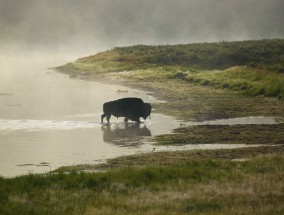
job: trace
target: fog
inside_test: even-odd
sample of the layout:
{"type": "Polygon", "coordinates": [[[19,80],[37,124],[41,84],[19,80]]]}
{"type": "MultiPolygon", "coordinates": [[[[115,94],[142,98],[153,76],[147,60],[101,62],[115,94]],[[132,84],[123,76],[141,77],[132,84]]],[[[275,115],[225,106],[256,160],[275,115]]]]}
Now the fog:
{"type": "Polygon", "coordinates": [[[272,38],[284,38],[284,27],[283,23],[284,17],[284,0],[263,1],[255,0],[157,0],[54,0],[47,1],[43,0],[0,0],[0,80],[2,92],[18,77],[19,72],[28,74],[31,67],[44,68],[61,65],[81,57],[118,46],[125,46],[137,44],[173,44],[201,42],[242,40],[272,38]]]}
{"type": "Polygon", "coordinates": [[[0,45],[2,50],[16,51],[20,50],[37,51],[46,51],[52,53],[72,53],[78,57],[119,46],[124,46],[136,44],[169,44],[203,42],[241,40],[269,38],[284,38],[284,32],[284,4],[283,0],[264,1],[254,0],[156,0],[53,0],[48,1],[40,0],[0,0],[0,45]]]}

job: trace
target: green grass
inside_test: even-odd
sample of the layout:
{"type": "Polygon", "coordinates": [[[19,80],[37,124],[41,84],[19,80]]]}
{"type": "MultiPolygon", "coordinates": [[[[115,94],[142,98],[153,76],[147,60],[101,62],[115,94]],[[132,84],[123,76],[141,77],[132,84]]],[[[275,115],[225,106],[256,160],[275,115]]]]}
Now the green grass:
{"type": "Polygon", "coordinates": [[[273,40],[244,41],[232,42],[206,43],[178,45],[150,46],[139,45],[128,47],[121,47],[79,59],[76,61],[57,68],[58,70],[74,76],[104,74],[112,72],[130,71],[143,76],[152,80],[162,78],[186,80],[189,84],[193,83],[208,87],[212,87],[220,89],[228,89],[234,91],[240,92],[246,95],[255,96],[261,95],[273,97],[284,97],[284,40],[280,39],[273,40]]]}
{"type": "Polygon", "coordinates": [[[185,80],[203,85],[204,86],[209,86],[213,87],[218,88],[228,89],[240,92],[246,95],[256,96],[261,95],[275,97],[284,97],[284,74],[281,74],[261,69],[257,69],[248,67],[235,67],[225,70],[205,71],[201,71],[197,73],[188,74],[184,76],[185,80]]]}
{"type": "Polygon", "coordinates": [[[284,68],[283,58],[284,58],[284,39],[274,39],[272,40],[238,41],[232,42],[203,43],[187,44],[153,46],[139,45],[127,47],[118,47],[111,50],[87,57],[79,59],[78,62],[82,62],[86,63],[93,62],[100,62],[104,60],[125,64],[132,65],[138,68],[161,66],[171,66],[176,65],[194,68],[211,70],[216,69],[226,69],[234,66],[247,65],[255,67],[263,67],[279,71],[284,68]]]}
{"type": "Polygon", "coordinates": [[[101,173],[94,173],[90,174],[73,172],[69,174],[48,174],[43,176],[35,175],[23,176],[11,179],[0,178],[0,214],[180,214],[184,213],[201,214],[237,214],[241,213],[250,214],[280,214],[284,212],[283,202],[284,198],[284,185],[282,181],[284,174],[284,158],[279,156],[255,158],[244,162],[238,162],[227,160],[214,160],[210,159],[192,160],[160,166],[151,165],[138,167],[125,167],[101,173]]]}
{"type": "Polygon", "coordinates": [[[129,77],[142,80],[159,81],[168,79],[171,80],[180,80],[184,81],[189,84],[197,84],[206,87],[212,87],[218,89],[222,89],[234,91],[244,95],[253,96],[259,96],[278,97],[280,98],[284,96],[284,74],[278,74],[280,73],[245,66],[241,67],[234,67],[224,70],[216,70],[212,71],[202,70],[190,70],[186,68],[182,67],[174,66],[168,66],[164,67],[158,67],[149,69],[139,70],[134,71],[128,75],[129,77]]]}

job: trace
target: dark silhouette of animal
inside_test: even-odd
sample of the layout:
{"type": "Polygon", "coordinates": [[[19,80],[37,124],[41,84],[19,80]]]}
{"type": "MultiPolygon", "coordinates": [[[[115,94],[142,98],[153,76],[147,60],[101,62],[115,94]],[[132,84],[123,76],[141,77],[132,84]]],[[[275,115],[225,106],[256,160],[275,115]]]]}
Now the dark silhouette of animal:
{"type": "Polygon", "coordinates": [[[103,112],[104,112],[101,116],[101,121],[103,124],[103,120],[106,116],[108,124],[111,116],[112,115],[118,118],[119,117],[125,117],[123,121],[127,124],[128,120],[134,121],[138,123],[140,123],[140,117],[144,118],[146,120],[147,117],[150,116],[152,107],[149,103],[144,103],[142,99],[138,98],[123,98],[113,101],[107,102],[103,104],[103,112]]]}

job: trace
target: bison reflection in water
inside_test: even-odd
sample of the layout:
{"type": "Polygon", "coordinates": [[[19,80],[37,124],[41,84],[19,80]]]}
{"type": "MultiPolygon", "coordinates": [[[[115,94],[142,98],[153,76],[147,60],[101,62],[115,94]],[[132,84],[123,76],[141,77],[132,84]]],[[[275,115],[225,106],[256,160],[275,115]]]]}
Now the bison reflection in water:
{"type": "Polygon", "coordinates": [[[108,124],[111,116],[112,115],[118,118],[119,117],[125,117],[123,121],[127,123],[129,119],[130,120],[140,123],[140,117],[144,118],[146,120],[147,117],[150,116],[152,107],[149,103],[144,103],[142,99],[138,98],[124,98],[113,101],[107,102],[103,104],[103,112],[104,112],[101,116],[101,121],[103,124],[103,120],[106,116],[108,124]]]}
{"type": "Polygon", "coordinates": [[[119,123],[118,125],[112,126],[108,124],[109,125],[102,126],[103,134],[103,138],[104,142],[106,142],[122,146],[135,146],[139,145],[140,140],[144,137],[151,136],[151,131],[147,128],[145,124],[130,123],[124,124],[119,123]]]}

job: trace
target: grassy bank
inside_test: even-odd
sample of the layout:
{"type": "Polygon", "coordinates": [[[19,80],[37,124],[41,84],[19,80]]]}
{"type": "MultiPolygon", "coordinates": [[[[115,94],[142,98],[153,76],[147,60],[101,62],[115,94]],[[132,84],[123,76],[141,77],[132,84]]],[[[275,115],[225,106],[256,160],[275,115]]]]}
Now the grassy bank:
{"type": "Polygon", "coordinates": [[[262,69],[258,69],[245,66],[240,67],[235,67],[224,70],[208,71],[203,71],[198,73],[190,74],[184,74],[185,80],[190,82],[197,83],[204,86],[211,86],[217,88],[227,89],[239,92],[245,95],[255,96],[260,95],[268,96],[273,97],[278,97],[280,98],[284,96],[284,74],[280,74],[276,72],[273,72],[262,69]]]}
{"type": "Polygon", "coordinates": [[[227,89],[251,96],[261,95],[282,98],[284,94],[284,40],[277,39],[273,40],[246,41],[234,42],[204,43],[180,45],[150,46],[145,46],[141,45],[137,46],[117,48],[91,56],[79,59],[76,61],[57,68],[59,70],[73,76],[90,76],[96,74],[104,74],[112,72],[126,71],[137,72],[147,72],[149,77],[154,77],[158,79],[160,76],[172,79],[182,79],[188,82],[220,89],[227,89]]]}
{"type": "Polygon", "coordinates": [[[133,158],[117,159],[112,161],[115,165],[109,167],[107,172],[95,173],[80,173],[72,172],[68,174],[48,174],[43,176],[35,175],[24,176],[11,179],[0,178],[0,214],[106,214],[230,214],[282,214],[284,210],[283,204],[284,196],[284,185],[283,181],[284,171],[284,160],[281,154],[282,148],[276,150],[280,154],[261,157],[256,157],[246,161],[236,161],[220,159],[214,159],[214,155],[222,153],[222,151],[209,152],[197,151],[195,153],[183,152],[175,158],[185,157],[184,161],[173,158],[178,154],[172,152],[143,155],[139,157],[132,157],[138,161],[135,166],[126,166],[132,164],[133,158]],[[161,156],[168,158],[166,163],[159,163],[161,156]],[[145,165],[143,161],[152,160],[152,162],[145,165]],[[153,162],[155,159],[158,163],[153,162]]]}

